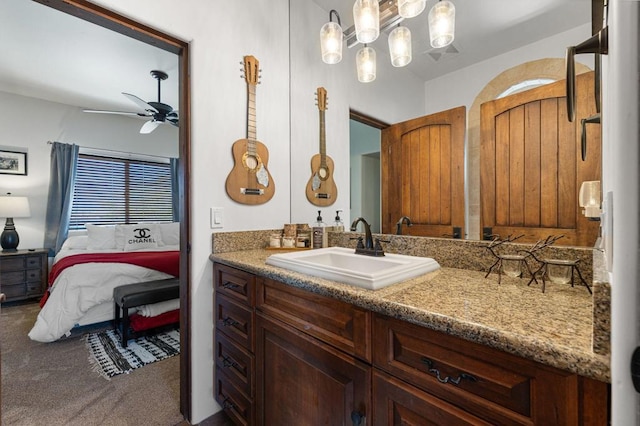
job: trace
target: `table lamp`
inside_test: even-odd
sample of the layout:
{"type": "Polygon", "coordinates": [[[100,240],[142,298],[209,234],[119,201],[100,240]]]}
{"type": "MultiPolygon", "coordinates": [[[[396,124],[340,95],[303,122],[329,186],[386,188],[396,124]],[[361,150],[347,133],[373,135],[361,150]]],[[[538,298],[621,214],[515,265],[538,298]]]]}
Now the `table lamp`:
{"type": "Polygon", "coordinates": [[[30,209],[29,202],[27,197],[12,196],[9,192],[6,196],[0,196],[0,218],[5,217],[6,221],[4,229],[0,237],[0,244],[4,252],[15,252],[19,243],[19,237],[14,225],[13,218],[19,218],[30,217],[30,209]]]}

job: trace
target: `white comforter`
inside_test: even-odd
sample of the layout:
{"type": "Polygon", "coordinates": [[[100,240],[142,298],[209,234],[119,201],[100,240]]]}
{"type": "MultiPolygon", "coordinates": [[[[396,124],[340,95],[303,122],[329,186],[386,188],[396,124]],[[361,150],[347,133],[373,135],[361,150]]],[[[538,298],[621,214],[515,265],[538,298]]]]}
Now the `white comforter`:
{"type": "MultiPolygon", "coordinates": [[[[109,304],[113,313],[113,289],[118,286],[140,282],[172,278],[169,274],[130,264],[116,263],[87,263],[72,266],[64,270],[56,279],[50,294],[46,303],[38,315],[34,326],[28,335],[33,340],[43,342],[51,342],[69,334],[71,329],[77,324],[82,323],[82,319],[89,309],[101,304],[109,304]]],[[[65,250],[56,257],[56,261],[73,254],[87,254],[88,250],[65,250]]],[[[167,246],[165,250],[172,249],[167,246]]]]}

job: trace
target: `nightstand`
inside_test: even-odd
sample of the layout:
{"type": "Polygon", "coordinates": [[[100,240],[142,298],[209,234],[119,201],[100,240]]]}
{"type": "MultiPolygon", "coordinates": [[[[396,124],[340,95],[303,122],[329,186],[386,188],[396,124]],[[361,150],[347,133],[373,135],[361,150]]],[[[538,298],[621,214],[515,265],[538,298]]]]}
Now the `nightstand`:
{"type": "Polygon", "coordinates": [[[15,252],[0,252],[0,291],[6,295],[6,302],[9,302],[34,298],[41,297],[47,289],[48,263],[48,250],[44,249],[37,249],[33,250],[19,250],[15,252]]]}

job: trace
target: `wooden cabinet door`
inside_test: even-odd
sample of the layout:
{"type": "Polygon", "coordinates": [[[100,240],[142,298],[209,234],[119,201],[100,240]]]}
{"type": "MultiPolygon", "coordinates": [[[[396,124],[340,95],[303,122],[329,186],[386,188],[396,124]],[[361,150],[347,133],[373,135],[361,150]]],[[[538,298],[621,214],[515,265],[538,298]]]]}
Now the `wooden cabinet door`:
{"type": "Polygon", "coordinates": [[[577,95],[576,120],[572,123],[567,120],[565,85],[564,80],[486,103],[481,106],[480,193],[481,205],[481,228],[491,227],[491,233],[503,236],[525,234],[518,242],[531,242],[545,238],[550,235],[565,235],[556,244],[592,246],[597,238],[598,223],[590,221],[584,217],[578,204],[578,193],[582,181],[601,180],[601,151],[600,124],[590,124],[586,125],[588,150],[586,160],[582,162],[580,152],[581,120],[595,114],[594,87],[594,74],[591,72],[577,76],[577,95]]]}
{"type": "Polygon", "coordinates": [[[371,367],[285,324],[258,314],[257,319],[256,377],[257,385],[256,417],[259,425],[334,425],[351,424],[351,414],[355,411],[369,417],[371,380],[371,367]]]}
{"type": "Polygon", "coordinates": [[[396,222],[403,216],[409,216],[414,226],[403,228],[403,234],[440,237],[453,234],[453,227],[459,228],[460,237],[464,237],[464,143],[466,123],[466,107],[459,107],[453,109],[395,124],[382,131],[381,146],[381,187],[382,233],[396,233],[396,222]]]}
{"type": "Polygon", "coordinates": [[[457,407],[437,398],[387,374],[374,369],[373,376],[373,425],[378,426],[408,425],[423,426],[478,425],[492,425],[472,415],[457,407]]]}

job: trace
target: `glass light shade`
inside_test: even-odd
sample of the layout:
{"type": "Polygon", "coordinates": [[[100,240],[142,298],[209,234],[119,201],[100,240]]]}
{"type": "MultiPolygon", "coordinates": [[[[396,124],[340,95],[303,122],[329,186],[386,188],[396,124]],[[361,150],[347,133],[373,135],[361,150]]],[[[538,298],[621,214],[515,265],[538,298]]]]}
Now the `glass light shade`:
{"type": "Polygon", "coordinates": [[[550,281],[556,284],[566,284],[570,282],[572,278],[572,270],[576,263],[575,261],[571,261],[554,259],[546,259],[547,267],[547,275],[550,281]]]}
{"type": "Polygon", "coordinates": [[[27,197],[13,196],[0,196],[0,218],[18,218],[29,217],[31,216],[29,202],[27,197]]]}
{"type": "Polygon", "coordinates": [[[332,22],[328,22],[323,25],[320,31],[321,51],[323,62],[329,64],[335,64],[340,62],[342,58],[343,32],[341,27],[338,23],[332,22]]]}
{"type": "Polygon", "coordinates": [[[375,41],[379,35],[379,9],[378,0],[356,0],[353,7],[353,14],[357,40],[361,43],[369,43],[375,41]]]}
{"type": "Polygon", "coordinates": [[[370,47],[365,46],[357,52],[356,60],[358,80],[364,83],[373,81],[376,77],[376,53],[374,49],[370,47]]]}
{"type": "Polygon", "coordinates": [[[389,50],[391,58],[391,62],[394,67],[401,67],[410,63],[412,59],[411,38],[411,32],[407,27],[399,26],[390,33],[388,38],[389,50]]]}
{"type": "Polygon", "coordinates": [[[444,0],[446,1],[440,1],[433,6],[429,13],[428,18],[430,37],[430,43],[432,47],[437,48],[445,47],[453,42],[455,30],[455,6],[450,1],[444,0]]]}
{"type": "Polygon", "coordinates": [[[426,4],[426,0],[398,0],[397,6],[399,15],[404,18],[412,18],[417,16],[425,10],[426,4]]]}

